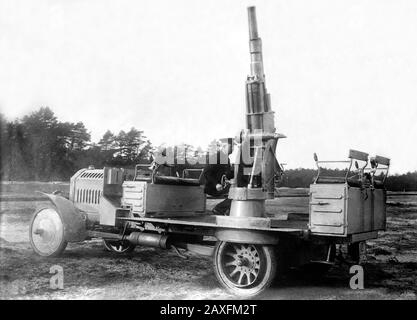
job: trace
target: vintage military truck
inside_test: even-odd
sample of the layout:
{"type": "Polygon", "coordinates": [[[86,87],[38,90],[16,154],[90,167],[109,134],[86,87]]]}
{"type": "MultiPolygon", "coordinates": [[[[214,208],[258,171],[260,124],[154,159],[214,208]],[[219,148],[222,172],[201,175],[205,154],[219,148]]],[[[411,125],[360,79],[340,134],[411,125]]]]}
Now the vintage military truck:
{"type": "Polygon", "coordinates": [[[276,274],[287,267],[313,264],[326,270],[335,261],[335,245],[347,244],[352,258],[359,258],[361,244],[368,239],[377,238],[379,230],[384,230],[386,217],[386,192],[384,186],[390,163],[388,158],[377,156],[370,158],[368,154],[350,149],[346,163],[348,167],[344,176],[327,177],[322,174],[322,166],[325,162],[314,156],[319,172],[310,187],[308,202],[304,208],[296,207],[291,211],[276,196],[274,180],[283,171],[277,159],[276,147],[278,140],[286,136],[275,132],[274,118],[269,95],[266,90],[263,68],[261,39],[259,38],[254,7],[248,8],[251,70],[246,82],[246,127],[234,140],[231,164],[234,171],[234,178],[221,180],[230,187],[228,196],[231,200],[230,214],[226,216],[214,215],[208,207],[209,202],[202,186],[201,172],[193,177],[186,172],[174,176],[161,173],[162,164],[137,167],[134,180],[128,181],[124,179],[123,169],[106,167],[101,169],[89,168],[79,170],[71,179],[68,198],[59,193],[47,194],[52,204],[35,212],[30,227],[30,241],[35,252],[46,257],[59,255],[63,252],[68,242],[79,242],[94,238],[102,238],[106,248],[117,253],[131,252],[138,245],[178,250],[184,249],[212,256],[214,272],[220,284],[237,295],[252,296],[260,293],[270,285],[276,274]]]}

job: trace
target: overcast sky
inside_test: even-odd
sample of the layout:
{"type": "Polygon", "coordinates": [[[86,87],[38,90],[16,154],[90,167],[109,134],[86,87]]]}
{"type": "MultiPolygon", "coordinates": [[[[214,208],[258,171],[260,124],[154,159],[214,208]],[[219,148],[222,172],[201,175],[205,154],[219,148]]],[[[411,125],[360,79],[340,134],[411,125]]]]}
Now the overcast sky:
{"type": "Polygon", "coordinates": [[[98,141],[107,129],[116,132],[134,127],[144,130],[154,145],[184,142],[205,147],[211,139],[233,136],[244,126],[245,99],[244,83],[249,70],[247,5],[256,5],[260,37],[263,41],[266,81],[276,119],[277,131],[289,137],[278,142],[278,158],[290,168],[314,167],[313,151],[323,159],[345,159],[350,148],[392,158],[392,171],[398,173],[417,170],[417,1],[308,1],[177,1],[36,0],[0,0],[0,110],[10,121],[42,106],[49,106],[61,121],[83,122],[91,132],[93,141],[98,141]]]}

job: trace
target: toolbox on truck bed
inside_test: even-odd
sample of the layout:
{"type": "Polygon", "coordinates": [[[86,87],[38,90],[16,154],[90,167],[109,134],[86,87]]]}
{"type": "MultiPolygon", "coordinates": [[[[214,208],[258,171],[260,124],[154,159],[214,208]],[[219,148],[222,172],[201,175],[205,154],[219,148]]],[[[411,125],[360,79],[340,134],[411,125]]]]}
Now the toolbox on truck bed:
{"type": "Polygon", "coordinates": [[[309,218],[309,228],[313,234],[336,236],[348,236],[368,233],[376,235],[378,230],[384,230],[386,223],[386,192],[384,184],[389,169],[390,159],[376,155],[369,160],[367,153],[350,149],[347,161],[319,161],[315,153],[314,158],[319,172],[310,187],[309,218]],[[349,163],[345,176],[330,177],[321,175],[323,163],[349,163]],[[353,164],[357,170],[351,171],[353,164]],[[357,162],[361,162],[362,166],[357,162]]]}
{"type": "Polygon", "coordinates": [[[382,230],[385,228],[385,205],[386,193],[384,189],[366,188],[352,187],[345,183],[338,184],[312,184],[310,187],[310,219],[309,223],[312,233],[319,234],[346,236],[351,234],[382,230]]]}

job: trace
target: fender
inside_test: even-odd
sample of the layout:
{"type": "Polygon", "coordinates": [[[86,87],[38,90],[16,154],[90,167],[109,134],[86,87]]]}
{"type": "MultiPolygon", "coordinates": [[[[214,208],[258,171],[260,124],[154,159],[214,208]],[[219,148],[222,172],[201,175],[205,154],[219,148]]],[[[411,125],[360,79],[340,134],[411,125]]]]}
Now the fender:
{"type": "Polygon", "coordinates": [[[244,243],[266,245],[275,245],[280,241],[277,235],[267,231],[260,230],[240,229],[235,229],[224,228],[215,231],[215,236],[218,240],[223,241],[235,243],[244,243]]]}
{"type": "Polygon", "coordinates": [[[48,197],[50,201],[54,204],[57,209],[57,211],[61,218],[64,226],[64,235],[65,239],[69,242],[77,242],[82,241],[86,239],[87,235],[86,225],[87,217],[84,213],[77,209],[71,201],[59,195],[49,194],[41,192],[43,194],[48,197]]]}

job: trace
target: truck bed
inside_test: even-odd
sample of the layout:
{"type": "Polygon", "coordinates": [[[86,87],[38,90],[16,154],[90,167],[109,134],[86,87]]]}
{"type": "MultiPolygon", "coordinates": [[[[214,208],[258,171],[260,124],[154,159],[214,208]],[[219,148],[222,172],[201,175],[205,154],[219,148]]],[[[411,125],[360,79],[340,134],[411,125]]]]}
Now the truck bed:
{"type": "Polygon", "coordinates": [[[162,224],[217,228],[233,228],[271,231],[290,232],[301,232],[308,229],[308,224],[309,216],[308,207],[309,197],[285,197],[266,201],[267,218],[250,218],[244,219],[225,216],[217,216],[212,214],[212,210],[216,204],[222,201],[221,199],[208,199],[206,205],[207,205],[205,214],[173,217],[159,217],[156,215],[152,217],[128,218],[119,218],[123,220],[147,222],[162,224]]]}

